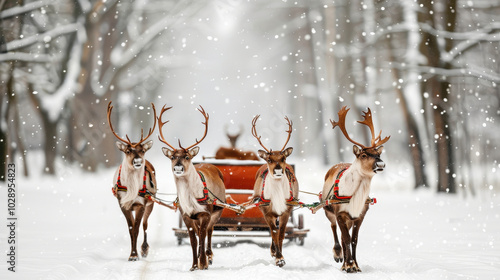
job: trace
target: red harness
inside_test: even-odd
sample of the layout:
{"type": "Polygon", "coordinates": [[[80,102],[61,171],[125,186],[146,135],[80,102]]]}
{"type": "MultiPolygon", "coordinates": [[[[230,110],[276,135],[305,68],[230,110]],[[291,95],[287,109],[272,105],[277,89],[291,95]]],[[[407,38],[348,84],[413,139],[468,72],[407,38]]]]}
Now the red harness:
{"type": "MultiPolygon", "coordinates": [[[[289,168],[287,167],[286,166],[285,173],[288,178],[290,187],[290,198],[286,200],[286,202],[290,202],[294,200],[292,188],[292,182],[294,182],[296,180],[293,174],[289,168]]],[[[260,200],[262,201],[260,202],[268,203],[272,201],[270,199],[266,199],[264,198],[264,194],[265,180],[269,172],[269,169],[265,169],[267,170],[264,170],[261,176],[262,176],[263,183],[260,200]]]]}
{"type": "MultiPolygon", "coordinates": [[[[121,170],[122,166],[120,164],[119,171],[117,181],[114,188],[112,188],[113,194],[116,195],[116,192],[120,191],[124,191],[126,192],[128,188],[127,187],[122,185],[121,182],[120,178],[121,176],[121,170]]],[[[146,187],[146,177],[147,179],[146,173],[147,171],[145,167],[144,171],[143,182],[143,188],[138,191],[138,195],[142,197],[149,198],[150,196],[151,195],[147,194],[146,187]]]]}
{"type": "MultiPolygon", "coordinates": [[[[337,176],[335,181],[326,198],[326,202],[327,201],[332,198],[336,199],[339,200],[349,200],[353,197],[351,196],[340,196],[339,193],[339,182],[344,173],[348,168],[348,167],[340,171],[337,176]],[[333,189],[333,194],[331,193],[332,191],[333,189]]],[[[321,199],[322,194],[320,192],[320,201],[321,199]]]]}
{"type": "MultiPolygon", "coordinates": [[[[204,187],[203,192],[204,196],[201,198],[199,198],[197,199],[198,203],[202,204],[206,204],[209,199],[209,191],[207,187],[206,181],[203,174],[199,171],[198,172],[198,173],[202,182],[204,187]]],[[[215,204],[216,199],[215,197],[213,203],[215,204]]]]}

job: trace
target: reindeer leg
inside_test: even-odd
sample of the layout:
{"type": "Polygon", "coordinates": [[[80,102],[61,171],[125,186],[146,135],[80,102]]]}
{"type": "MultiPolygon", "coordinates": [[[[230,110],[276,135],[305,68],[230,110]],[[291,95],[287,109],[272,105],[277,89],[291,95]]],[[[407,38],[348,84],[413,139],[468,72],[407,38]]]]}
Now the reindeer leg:
{"type": "Polygon", "coordinates": [[[276,265],[281,267],[285,264],[283,258],[283,257],[279,249],[279,235],[278,228],[276,224],[277,217],[271,213],[269,213],[265,215],[266,224],[267,223],[270,229],[270,233],[272,238],[272,243],[270,248],[271,252],[271,254],[275,259],[276,265]]]}
{"type": "Polygon", "coordinates": [[[213,225],[211,228],[210,225],[207,229],[207,242],[206,255],[208,259],[208,264],[211,265],[212,265],[213,261],[213,256],[212,245],[211,238],[212,240],[213,229],[213,225]]]}
{"type": "Polygon", "coordinates": [[[344,252],[344,262],[342,268],[342,270],[348,272],[348,273],[355,272],[357,271],[354,268],[354,261],[351,254],[351,237],[349,233],[350,226],[350,222],[349,218],[343,215],[337,215],[337,219],[339,227],[341,231],[342,245],[344,252]]]}
{"type": "Polygon", "coordinates": [[[288,210],[283,213],[279,218],[279,230],[277,251],[280,253],[276,255],[281,255],[281,259],[277,258],[276,264],[280,267],[284,266],[286,263],[283,254],[283,241],[285,236],[286,230],[287,225],[290,214],[293,208],[289,206],[288,210]]]}
{"type": "MultiPolygon", "coordinates": [[[[131,250],[131,254],[129,258],[129,261],[137,261],[139,258],[137,248],[137,241],[139,232],[140,224],[144,214],[144,207],[141,206],[134,208],[135,212],[135,220],[133,220],[133,224],[131,228],[129,224],[129,229],[131,236],[131,242],[132,246],[131,250]]],[[[130,218],[132,218],[132,215],[130,210],[130,218]]]]}
{"type": "Polygon", "coordinates": [[[219,220],[222,213],[222,210],[214,210],[211,215],[210,224],[208,225],[207,234],[207,248],[206,252],[208,259],[209,265],[212,265],[213,261],[212,241],[212,236],[214,228],[215,223],[219,220]]]}
{"type": "Polygon", "coordinates": [[[141,247],[141,256],[145,258],[146,257],[148,256],[149,249],[149,245],[147,242],[147,233],[148,223],[148,219],[153,209],[154,203],[149,203],[151,204],[146,204],[145,209],[143,220],[143,221],[144,241],[141,247]]]}
{"type": "Polygon", "coordinates": [[[363,217],[360,217],[360,218],[354,221],[354,223],[352,233],[352,252],[353,264],[353,268],[355,272],[361,272],[361,270],[358,265],[357,263],[356,256],[356,251],[358,239],[359,230],[363,221],[363,217]]]}
{"type": "Polygon", "coordinates": [[[131,252],[128,260],[130,261],[134,261],[138,260],[137,252],[134,248],[136,247],[136,238],[134,241],[134,230],[133,232],[134,226],[134,218],[131,210],[128,210],[121,207],[121,210],[126,219],[128,227],[131,243],[131,252]]]}
{"type": "Polygon", "coordinates": [[[333,253],[334,255],[334,260],[338,263],[343,261],[343,254],[341,245],[340,245],[337,233],[337,220],[335,215],[334,212],[331,207],[325,207],[325,213],[326,217],[330,220],[331,224],[331,228],[333,233],[334,241],[333,253]]]}
{"type": "Polygon", "coordinates": [[[208,228],[210,221],[210,214],[206,212],[203,212],[198,214],[198,220],[200,221],[199,234],[199,268],[203,270],[208,269],[208,265],[205,242],[207,236],[208,228]]]}
{"type": "Polygon", "coordinates": [[[198,269],[198,253],[197,251],[198,243],[196,235],[197,228],[193,220],[187,216],[183,215],[183,219],[186,226],[188,230],[188,233],[192,250],[193,262],[190,271],[194,271],[194,270],[198,269]]]}

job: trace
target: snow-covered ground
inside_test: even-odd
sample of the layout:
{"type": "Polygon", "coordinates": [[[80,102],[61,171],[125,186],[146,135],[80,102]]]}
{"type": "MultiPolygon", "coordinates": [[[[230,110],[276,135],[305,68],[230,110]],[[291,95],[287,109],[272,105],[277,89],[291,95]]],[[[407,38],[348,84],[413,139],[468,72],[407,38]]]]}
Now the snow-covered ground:
{"type": "MultiPolygon", "coordinates": [[[[385,174],[375,176],[371,194],[379,201],[370,210],[361,229],[358,247],[358,262],[363,272],[355,275],[340,271],[341,264],[335,263],[332,256],[333,239],[329,224],[322,210],[314,215],[304,209],[295,210],[295,215],[302,213],[305,217],[305,225],[310,231],[302,247],[291,241],[284,246],[286,265],[282,268],[276,267],[269,253],[270,238],[239,239],[215,237],[214,262],[209,270],[190,272],[191,250],[187,242],[179,247],[172,229],[178,225],[178,213],[157,205],[150,219],[149,237],[150,255],[135,262],[127,262],[130,248],[126,223],[110,190],[114,170],[107,169],[94,174],[82,172],[75,168],[63,167],[60,175],[54,178],[35,175],[28,179],[17,176],[18,195],[17,264],[15,273],[7,271],[7,235],[5,225],[0,232],[0,247],[4,256],[0,266],[0,279],[201,279],[323,279],[500,279],[500,198],[495,195],[464,199],[455,195],[438,195],[431,191],[412,192],[403,177],[392,175],[390,165],[385,174]]],[[[305,161],[296,163],[301,189],[316,192],[321,189],[326,168],[305,161]]],[[[173,181],[169,172],[170,164],[164,158],[153,161],[158,170],[165,170],[159,177],[160,192],[174,192],[173,181]]],[[[6,222],[6,190],[2,185],[0,218],[6,222]]],[[[301,200],[308,202],[317,201],[313,195],[301,194],[301,200]]]]}

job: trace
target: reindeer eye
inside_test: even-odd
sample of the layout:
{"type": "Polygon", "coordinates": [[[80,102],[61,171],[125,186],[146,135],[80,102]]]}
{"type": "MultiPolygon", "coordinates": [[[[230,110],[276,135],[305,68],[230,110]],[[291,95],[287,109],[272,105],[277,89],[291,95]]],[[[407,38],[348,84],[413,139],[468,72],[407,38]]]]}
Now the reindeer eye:
{"type": "Polygon", "coordinates": [[[268,159],[270,160],[267,160],[268,163],[272,163],[272,160],[268,159]]]}
{"type": "Polygon", "coordinates": [[[185,159],[188,160],[190,159],[189,156],[186,156],[185,159]]]}
{"type": "Polygon", "coordinates": [[[174,160],[176,158],[173,156],[169,159],[174,160]]]}
{"type": "Polygon", "coordinates": [[[126,150],[126,154],[130,154],[131,151],[130,150],[126,150]]]}

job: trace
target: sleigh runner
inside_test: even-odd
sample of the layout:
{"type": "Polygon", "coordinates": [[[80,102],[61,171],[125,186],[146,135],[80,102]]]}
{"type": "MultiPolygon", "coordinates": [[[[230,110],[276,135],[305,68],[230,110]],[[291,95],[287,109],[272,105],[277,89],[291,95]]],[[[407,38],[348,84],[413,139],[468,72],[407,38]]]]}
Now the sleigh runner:
{"type": "MultiPolygon", "coordinates": [[[[209,163],[217,166],[223,175],[226,192],[226,204],[238,207],[242,204],[247,203],[252,196],[256,173],[263,164],[261,161],[247,160],[204,160],[203,163],[209,163]]],[[[224,237],[270,237],[269,228],[265,221],[262,213],[258,207],[246,207],[243,213],[229,207],[225,207],[219,220],[214,227],[213,236],[224,237]]],[[[292,214],[287,226],[285,237],[286,239],[295,241],[300,245],[304,245],[304,240],[310,230],[304,228],[304,218],[302,214],[296,216],[292,214]]],[[[180,246],[183,239],[188,237],[188,231],[181,217],[179,217],[179,223],[177,228],[172,228],[180,246]]],[[[259,202],[260,203],[265,203],[265,199],[259,202]]]]}

